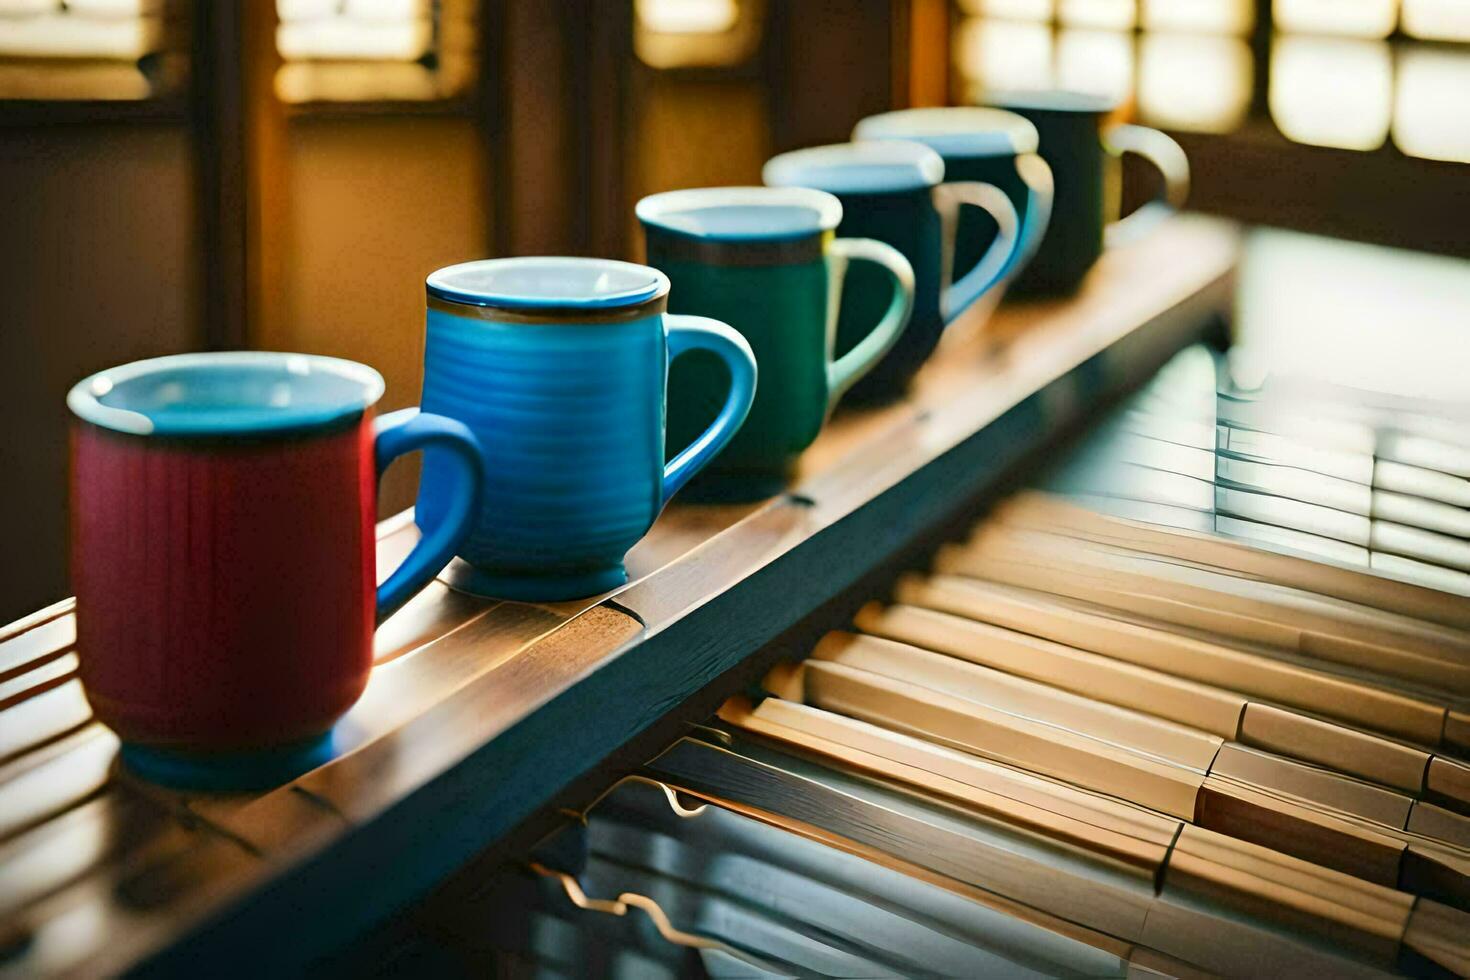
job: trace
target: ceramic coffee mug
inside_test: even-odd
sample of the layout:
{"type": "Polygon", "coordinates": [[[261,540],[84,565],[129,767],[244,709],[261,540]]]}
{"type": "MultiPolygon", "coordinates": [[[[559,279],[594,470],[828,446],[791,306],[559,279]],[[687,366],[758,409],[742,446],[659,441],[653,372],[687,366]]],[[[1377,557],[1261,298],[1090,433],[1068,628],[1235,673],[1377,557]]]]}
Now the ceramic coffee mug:
{"type": "MultiPolygon", "coordinates": [[[[483,445],[487,468],[483,504],[446,580],[466,592],[512,599],[553,601],[599,594],[626,582],[624,555],[649,529],[667,501],[732,438],[751,408],[757,370],[749,346],[735,330],[714,320],[666,313],[670,282],[660,271],[632,263],[586,258],[508,258],[465,263],[436,271],[429,277],[423,408],[462,420],[483,445]],[[666,381],[671,360],[697,348],[719,357],[732,379],[716,419],[678,455],[665,464],[666,381]]],[[[454,486],[446,457],[426,452],[416,509],[421,526],[434,527],[453,506],[454,486]]]]}
{"type": "MultiPolygon", "coordinates": [[[[893,246],[911,262],[915,279],[915,304],[911,323],[899,342],[849,396],[858,402],[883,402],[899,397],[937,344],[945,326],[999,283],[1017,248],[1017,212],[1004,192],[992,185],[970,182],[943,184],[944,163],[937,153],[922,144],[902,141],[879,141],[822,146],[783,154],[768,161],[762,175],[769,186],[820,188],[837,196],[843,205],[840,235],[875,239],[893,246]],[[1001,230],[982,260],[966,275],[956,280],[953,273],[960,208],[971,204],[990,213],[1001,230]]],[[[842,314],[839,320],[837,349],[840,354],[854,348],[887,298],[883,282],[864,269],[854,269],[845,288],[842,314]]]]}
{"type": "Polygon", "coordinates": [[[119,733],[124,760],[142,775],[166,783],[204,788],[246,788],[287,780],[330,756],[329,728],[361,695],[371,670],[374,623],[425,585],[450,558],[478,508],[481,466],[475,437],[459,422],[410,409],[373,419],[373,407],[385,388],[378,372],[354,362],[299,354],[235,352],[180,355],[139,362],[102,372],[75,385],[66,400],[75,417],[72,446],[72,575],[76,593],[80,675],[96,716],[119,733]],[[396,456],[431,445],[444,459],[444,505],[440,521],[375,592],[377,477],[396,456]]]}
{"type": "MultiPolygon", "coordinates": [[[[863,118],[854,129],[853,140],[909,140],[924,143],[940,155],[944,162],[944,182],[984,182],[1002,189],[1016,210],[1020,220],[1019,243],[1001,274],[1003,281],[1017,274],[1030,260],[1040,243],[1052,213],[1053,186],[1051,170],[1037,153],[1039,139],[1035,126],[1022,116],[999,109],[972,107],[939,107],[901,110],[863,118]]],[[[961,277],[973,270],[992,245],[1000,229],[992,217],[980,208],[961,209],[956,232],[953,276],[961,277]]]]}
{"type": "MultiPolygon", "coordinates": [[[[648,261],[672,279],[671,309],[715,317],[734,325],[752,345],[762,378],[751,412],[741,430],[690,490],[705,499],[746,500],[770,496],[785,487],[798,455],[813,442],[836,403],[898,340],[908,321],[914,298],[913,274],[908,262],[894,249],[876,240],[833,238],[842,215],[841,204],[830,194],[801,188],[731,187],[667,192],[642,199],[635,210],[645,232],[648,261]],[[848,352],[834,359],[834,337],[843,280],[853,262],[870,263],[880,279],[879,293],[848,352]]],[[[725,385],[722,368],[714,359],[690,357],[670,373],[669,449],[677,449],[697,436],[719,408],[725,385]]]]}
{"type": "Polygon", "coordinates": [[[1188,193],[1189,177],[1187,157],[1175,141],[1159,131],[1132,125],[1107,125],[1106,118],[1116,105],[1109,99],[1069,92],[1055,91],[986,95],[985,102],[1030,119],[1039,133],[1039,153],[1052,170],[1055,187],[1053,211],[1056,216],[1045,232],[1036,253],[1011,285],[1017,293],[1058,294],[1075,290],[1107,245],[1138,237],[1159,220],[1181,207],[1188,193]],[[1117,160],[1125,153],[1136,153],[1151,162],[1163,176],[1161,196],[1120,221],[1108,221],[1108,212],[1116,209],[1116,201],[1109,203],[1108,183],[1117,184],[1117,160]]]}

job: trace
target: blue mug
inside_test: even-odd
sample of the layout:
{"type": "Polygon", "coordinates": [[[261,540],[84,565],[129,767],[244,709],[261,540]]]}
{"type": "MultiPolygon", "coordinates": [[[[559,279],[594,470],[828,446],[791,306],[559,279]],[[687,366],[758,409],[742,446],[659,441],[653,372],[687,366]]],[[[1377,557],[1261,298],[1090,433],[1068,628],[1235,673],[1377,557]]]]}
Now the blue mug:
{"type": "MultiPolygon", "coordinates": [[[[912,378],[937,345],[945,327],[1005,280],[1019,247],[1017,211],[1005,193],[991,184],[971,181],[944,183],[945,163],[937,152],[918,142],[876,141],[823,146],[785,153],[768,160],[762,174],[767,186],[819,188],[836,196],[842,204],[842,219],[835,232],[839,237],[876,239],[898,250],[912,266],[915,287],[913,313],[908,327],[893,348],[847,395],[849,402],[888,402],[904,394],[912,378]],[[959,239],[961,206],[974,206],[988,213],[1000,230],[977,263],[961,276],[955,275],[955,253],[967,244],[959,239]]],[[[837,330],[836,354],[845,355],[867,336],[889,299],[891,288],[881,269],[859,265],[848,272],[837,330]]]]}
{"type": "MultiPolygon", "coordinates": [[[[428,276],[423,410],[461,421],[479,438],[484,454],[484,490],[479,515],[446,579],[454,588],[480,595],[528,601],[556,601],[599,594],[627,582],[624,555],[646,533],[669,499],[731,440],[747,415],[756,389],[756,362],[744,337],[723,322],[666,313],[670,280],[656,269],[627,262],[584,258],[509,258],[470,262],[441,269],[428,276]],[[677,456],[665,463],[666,380],[671,359],[700,348],[722,359],[733,381],[715,421],[677,456]]],[[[431,449],[425,455],[415,515],[421,527],[434,528],[450,514],[455,486],[451,459],[431,449]]]]}

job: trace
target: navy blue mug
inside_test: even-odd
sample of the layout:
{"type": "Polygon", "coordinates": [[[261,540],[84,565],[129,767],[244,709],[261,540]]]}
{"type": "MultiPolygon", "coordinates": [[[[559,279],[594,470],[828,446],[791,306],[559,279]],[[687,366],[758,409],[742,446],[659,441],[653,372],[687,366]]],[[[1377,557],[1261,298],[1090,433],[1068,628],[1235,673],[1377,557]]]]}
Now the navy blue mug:
{"type": "MultiPolygon", "coordinates": [[[[730,326],[708,318],[666,313],[670,280],[660,271],[633,263],[583,258],[509,258],[463,263],[429,275],[423,409],[463,422],[481,440],[485,463],[481,512],[444,579],[453,587],[474,594],[530,601],[556,601],[598,594],[625,583],[624,555],[647,532],[667,501],[726,445],[744,421],[754,398],[757,365],[747,341],[730,326]],[[684,450],[665,463],[666,382],[671,359],[698,348],[721,358],[733,379],[718,415],[684,450]]],[[[448,515],[455,487],[450,460],[432,450],[426,452],[415,514],[421,527],[434,528],[448,515]]]]}
{"type": "MultiPolygon", "coordinates": [[[[853,132],[853,140],[906,140],[924,143],[943,157],[945,183],[981,181],[1003,189],[1017,212],[1020,222],[1019,243],[1000,277],[1007,282],[1023,271],[1043,241],[1053,210],[1054,185],[1050,168],[1038,153],[1040,139],[1035,125],[1023,116],[1000,109],[976,107],[938,107],[898,110],[861,119],[853,132]]],[[[962,209],[955,237],[954,276],[968,275],[990,249],[1000,230],[991,215],[977,208],[962,209]]]]}
{"type": "Polygon", "coordinates": [[[1061,90],[984,94],[986,104],[1027,118],[1039,134],[1038,153],[1048,162],[1055,184],[1055,213],[1061,217],[1046,229],[1033,257],[1014,279],[1011,289],[1018,294],[1039,295],[1067,294],[1077,289],[1106,247],[1135,240],[1183,206],[1189,190],[1189,164],[1181,146],[1161,131],[1135,125],[1111,122],[1118,106],[1112,99],[1061,90]],[[1122,176],[1119,160],[1126,153],[1136,154],[1157,168],[1162,178],[1160,196],[1124,218],[1117,218],[1122,176]]]}
{"type": "MultiPolygon", "coordinates": [[[[993,185],[977,182],[944,183],[944,162],[936,152],[918,142],[878,141],[822,146],[783,154],[768,160],[763,172],[765,184],[826,190],[841,200],[843,218],[836,231],[840,237],[876,239],[895,248],[909,261],[914,273],[915,291],[913,313],[908,328],[887,355],[845,397],[852,402],[881,403],[903,396],[912,378],[937,345],[945,327],[1002,282],[1018,247],[1016,210],[1005,193],[993,185]],[[981,260],[963,276],[953,274],[961,208],[966,205],[984,209],[1000,229],[981,260]]],[[[842,356],[863,340],[890,300],[893,288],[883,270],[859,265],[848,272],[838,324],[836,353],[842,356]]]]}

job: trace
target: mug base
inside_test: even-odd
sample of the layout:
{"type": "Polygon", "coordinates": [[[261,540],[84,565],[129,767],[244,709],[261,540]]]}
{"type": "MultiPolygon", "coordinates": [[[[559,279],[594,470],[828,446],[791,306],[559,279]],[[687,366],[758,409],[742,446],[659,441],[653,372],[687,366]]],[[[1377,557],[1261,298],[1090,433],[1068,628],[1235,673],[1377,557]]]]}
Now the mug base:
{"type": "Polygon", "coordinates": [[[440,580],[454,590],[478,597],[527,602],[552,602],[586,598],[607,592],[626,583],[629,575],[622,564],[602,569],[568,575],[503,575],[482,570],[456,557],[440,574],[440,580]]]}
{"type": "Polygon", "coordinates": [[[219,792],[264,790],[281,785],[331,760],[335,754],[331,730],[316,736],[278,746],[218,751],[199,751],[124,742],[119,752],[123,765],[132,773],[150,782],[174,789],[219,792]]]}

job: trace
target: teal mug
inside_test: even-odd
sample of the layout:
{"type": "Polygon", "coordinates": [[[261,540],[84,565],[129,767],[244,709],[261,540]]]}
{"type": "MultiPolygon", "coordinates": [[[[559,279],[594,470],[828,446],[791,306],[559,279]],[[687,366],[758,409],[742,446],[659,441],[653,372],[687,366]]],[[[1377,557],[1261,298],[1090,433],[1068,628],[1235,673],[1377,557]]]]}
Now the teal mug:
{"type": "MultiPolygon", "coordinates": [[[[922,143],[937,152],[944,161],[944,182],[983,182],[1002,189],[1015,209],[1020,223],[1019,242],[1000,276],[1007,281],[1019,274],[1034,256],[1046,232],[1053,210],[1053,181],[1050,168],[1038,153],[1039,137],[1035,126],[1025,117],[999,109],[975,107],[940,107],[899,110],[868,117],[860,121],[853,131],[853,140],[908,140],[922,143]]],[[[1001,232],[993,217],[979,208],[962,209],[956,230],[953,275],[960,278],[975,268],[1001,232]]]]}
{"type": "MultiPolygon", "coordinates": [[[[752,406],[757,368],[749,346],[735,329],[710,319],[666,313],[671,283],[662,272],[632,263],[585,258],[512,258],[463,263],[429,275],[423,409],[463,422],[479,440],[484,456],[483,496],[476,519],[445,579],[457,589],[481,595],[530,601],[566,600],[605,592],[625,582],[624,554],[645,534],[669,499],[731,440],[752,406]],[[671,361],[696,349],[717,357],[730,378],[717,413],[680,453],[665,461],[666,381],[671,361]]],[[[423,528],[435,528],[452,513],[457,483],[447,454],[426,450],[415,515],[423,528]]]]}
{"type": "MultiPolygon", "coordinates": [[[[778,492],[787,484],[799,454],[811,444],[840,398],[888,352],[904,333],[914,302],[913,272],[907,260],[893,248],[873,240],[835,238],[834,230],[842,219],[842,204],[830,194],[802,188],[728,187],[667,192],[642,199],[635,210],[645,232],[647,261],[671,279],[670,310],[713,317],[731,324],[750,342],[762,379],[746,423],[689,490],[698,499],[757,500],[778,492]],[[870,268],[877,280],[876,299],[855,318],[854,341],[840,358],[833,355],[844,278],[870,268]]],[[[669,388],[669,450],[676,449],[698,436],[718,410],[725,386],[723,368],[714,357],[693,355],[671,369],[669,388]]]]}
{"type": "MultiPolygon", "coordinates": [[[[919,143],[904,141],[880,141],[822,146],[783,154],[768,160],[763,172],[765,184],[782,187],[806,187],[829,191],[842,202],[842,221],[837,230],[840,235],[879,240],[896,248],[911,263],[916,284],[912,321],[901,340],[852,391],[849,397],[856,402],[881,403],[900,397],[937,344],[946,325],[998,286],[1011,266],[1018,246],[1016,210],[1005,193],[994,185],[976,182],[944,183],[944,162],[935,151],[919,143]],[[990,215],[1000,230],[979,262],[963,276],[955,277],[955,258],[963,206],[978,207],[990,215]]],[[[882,280],[868,270],[855,269],[845,288],[843,309],[838,326],[837,349],[840,354],[856,346],[886,298],[882,280]]]]}

